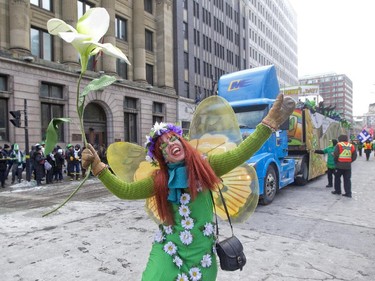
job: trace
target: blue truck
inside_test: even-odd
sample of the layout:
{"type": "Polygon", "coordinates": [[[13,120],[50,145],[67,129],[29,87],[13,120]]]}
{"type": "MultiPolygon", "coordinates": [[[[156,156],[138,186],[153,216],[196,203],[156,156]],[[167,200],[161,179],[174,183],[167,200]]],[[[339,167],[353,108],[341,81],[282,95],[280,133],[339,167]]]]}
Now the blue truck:
{"type": "MultiPolygon", "coordinates": [[[[316,113],[312,114],[308,109],[297,108],[290,118],[275,132],[271,136],[247,163],[255,168],[259,183],[260,203],[266,205],[272,202],[278,190],[290,184],[304,185],[309,180],[326,173],[326,166],[324,156],[313,153],[313,149],[322,149],[327,145],[330,138],[336,138],[340,127],[340,123],[316,113]]],[[[218,95],[227,100],[233,109],[237,117],[243,139],[253,132],[255,128],[268,113],[280,91],[275,67],[273,65],[244,70],[224,75],[218,81],[218,95]]]]}

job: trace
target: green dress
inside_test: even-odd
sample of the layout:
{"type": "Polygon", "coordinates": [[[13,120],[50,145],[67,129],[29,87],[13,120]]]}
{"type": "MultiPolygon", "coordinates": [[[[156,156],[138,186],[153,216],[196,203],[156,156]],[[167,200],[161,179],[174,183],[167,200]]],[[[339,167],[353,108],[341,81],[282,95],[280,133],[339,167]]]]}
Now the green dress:
{"type": "MultiPolygon", "coordinates": [[[[155,235],[148,262],[142,277],[142,281],[154,281],[197,280],[212,281],[216,280],[218,267],[214,247],[214,238],[213,208],[211,196],[208,190],[198,192],[195,200],[191,200],[188,189],[185,189],[178,203],[172,203],[175,226],[161,225],[155,235]]],[[[222,154],[211,155],[208,160],[216,175],[220,177],[246,161],[257,151],[271,134],[271,130],[263,125],[258,125],[254,133],[249,136],[236,148],[222,154]]],[[[136,182],[126,183],[105,169],[98,177],[108,189],[119,198],[126,199],[139,199],[151,197],[154,193],[153,178],[151,177],[136,182]]]]}

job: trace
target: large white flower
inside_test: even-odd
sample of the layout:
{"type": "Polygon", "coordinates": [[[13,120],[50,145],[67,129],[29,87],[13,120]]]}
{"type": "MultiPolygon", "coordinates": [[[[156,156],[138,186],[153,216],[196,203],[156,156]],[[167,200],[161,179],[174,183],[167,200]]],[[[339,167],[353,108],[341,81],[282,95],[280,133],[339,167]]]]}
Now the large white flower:
{"type": "Polygon", "coordinates": [[[204,255],[201,261],[201,263],[202,267],[206,268],[211,266],[212,262],[212,259],[210,254],[205,254],[207,255],[204,255]]]}
{"type": "Polygon", "coordinates": [[[192,243],[193,239],[193,237],[190,231],[186,230],[185,230],[180,233],[180,239],[182,243],[186,245],[190,245],[192,243]]]}
{"type": "Polygon", "coordinates": [[[166,129],[167,125],[167,124],[163,122],[157,123],[159,122],[155,122],[154,127],[153,125],[152,131],[158,135],[161,135],[162,131],[162,130],[166,129]]]}
{"type": "Polygon", "coordinates": [[[180,203],[185,205],[189,203],[190,201],[190,195],[187,193],[183,193],[180,198],[180,203]]]}
{"type": "Polygon", "coordinates": [[[214,230],[213,224],[209,222],[205,224],[204,227],[204,228],[203,232],[204,236],[209,236],[213,234],[214,230]]]}
{"type": "Polygon", "coordinates": [[[186,274],[182,273],[180,274],[178,274],[178,276],[176,280],[177,281],[189,281],[188,278],[188,276],[186,274]]]}
{"type": "Polygon", "coordinates": [[[163,225],[164,232],[169,235],[170,234],[174,233],[173,232],[173,229],[171,225],[167,226],[165,226],[163,225]]]}
{"type": "Polygon", "coordinates": [[[180,267],[181,269],[182,264],[183,266],[183,262],[182,260],[179,256],[175,255],[173,259],[173,261],[179,269],[180,267]]]}
{"type": "Polygon", "coordinates": [[[162,242],[162,240],[163,242],[165,238],[162,231],[160,229],[155,233],[154,237],[154,241],[158,243],[162,242]]]}
{"type": "Polygon", "coordinates": [[[201,280],[202,275],[199,268],[198,267],[194,267],[189,270],[190,280],[195,281],[201,280]]]}
{"type": "Polygon", "coordinates": [[[101,51],[109,55],[124,60],[126,63],[131,64],[121,50],[109,43],[99,43],[99,41],[106,33],[108,29],[110,20],[109,13],[103,8],[98,7],[90,9],[79,19],[75,28],[61,20],[56,18],[50,19],[47,23],[48,32],[53,35],[57,35],[69,44],[70,42],[80,55],[81,61],[81,71],[82,73],[86,71],[89,57],[95,55],[101,51]]]}
{"type": "Polygon", "coordinates": [[[194,226],[194,222],[192,218],[188,217],[187,217],[181,221],[181,225],[186,229],[189,230],[193,228],[194,226]]]}
{"type": "Polygon", "coordinates": [[[172,256],[173,255],[177,252],[177,247],[174,243],[170,241],[171,242],[169,242],[165,244],[163,249],[164,249],[165,252],[172,256]]]}
{"type": "Polygon", "coordinates": [[[190,215],[190,211],[189,207],[185,205],[181,205],[179,208],[179,214],[184,217],[188,217],[190,215]]]}

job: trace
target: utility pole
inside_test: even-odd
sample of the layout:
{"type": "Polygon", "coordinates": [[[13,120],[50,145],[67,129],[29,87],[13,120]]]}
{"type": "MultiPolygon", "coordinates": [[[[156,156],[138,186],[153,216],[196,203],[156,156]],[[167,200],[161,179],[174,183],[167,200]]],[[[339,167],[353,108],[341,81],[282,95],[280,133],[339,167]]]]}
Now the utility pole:
{"type": "Polygon", "coordinates": [[[28,126],[28,122],[27,103],[27,99],[24,99],[24,121],[25,127],[24,125],[25,133],[25,143],[26,161],[26,180],[29,181],[31,180],[30,159],[29,143],[28,126]]]}

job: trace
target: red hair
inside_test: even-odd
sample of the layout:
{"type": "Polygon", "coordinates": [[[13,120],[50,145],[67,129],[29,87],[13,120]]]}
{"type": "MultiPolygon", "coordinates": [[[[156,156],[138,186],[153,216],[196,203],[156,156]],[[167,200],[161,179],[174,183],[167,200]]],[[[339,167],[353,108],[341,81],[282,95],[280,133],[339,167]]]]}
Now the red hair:
{"type": "MultiPolygon", "coordinates": [[[[185,151],[185,162],[188,179],[188,187],[191,198],[194,200],[198,192],[197,190],[200,186],[203,190],[207,189],[214,190],[221,181],[216,175],[206,159],[204,159],[200,152],[184,139],[173,132],[169,132],[167,136],[177,136],[185,151]]],[[[162,141],[160,137],[156,141],[154,152],[153,150],[154,158],[158,161],[160,169],[156,172],[154,180],[155,184],[155,194],[157,205],[158,213],[162,221],[168,224],[174,224],[174,221],[171,207],[171,203],[167,200],[168,194],[168,168],[160,148],[162,141]]]]}

